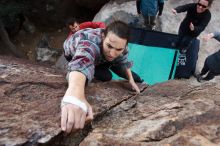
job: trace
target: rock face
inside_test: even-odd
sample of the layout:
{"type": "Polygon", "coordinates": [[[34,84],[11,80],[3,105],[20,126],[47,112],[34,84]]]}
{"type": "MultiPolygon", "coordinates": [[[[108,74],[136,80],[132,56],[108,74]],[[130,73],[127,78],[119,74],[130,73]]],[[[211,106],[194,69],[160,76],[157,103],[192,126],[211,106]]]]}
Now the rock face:
{"type": "Polygon", "coordinates": [[[87,20],[91,20],[94,16],[99,10],[108,0],[93,0],[93,2],[92,2],[88,0],[64,0],[66,1],[58,0],[41,0],[37,1],[31,0],[27,2],[27,4],[30,8],[30,10],[27,14],[28,16],[34,24],[42,26],[46,26],[51,27],[51,25],[57,28],[61,28],[66,25],[65,24],[67,18],[72,17],[76,17],[81,18],[85,21],[87,20]]]}
{"type": "Polygon", "coordinates": [[[36,60],[42,62],[54,63],[55,62],[59,59],[57,59],[60,55],[61,57],[62,51],[61,49],[57,49],[50,47],[49,40],[48,42],[48,38],[45,34],[40,41],[38,43],[36,50],[36,60]]]}
{"type": "Polygon", "coordinates": [[[93,20],[94,21],[103,21],[107,23],[107,24],[112,21],[117,20],[121,20],[129,24],[133,24],[134,23],[142,26],[143,22],[141,18],[139,21],[136,9],[136,5],[135,1],[126,1],[121,0],[119,1],[111,1],[102,7],[102,9],[96,15],[93,20]]]}
{"type": "Polygon", "coordinates": [[[94,0],[96,1],[93,0],[92,4],[90,0],[75,0],[78,5],[84,7],[85,7],[92,10],[96,10],[101,8],[101,6],[102,6],[110,0],[94,0]]]}
{"type": "Polygon", "coordinates": [[[63,74],[52,69],[34,64],[25,62],[24,60],[17,60],[7,57],[0,56],[0,140],[0,145],[23,145],[32,146],[37,145],[70,146],[79,145],[83,146],[114,145],[135,145],[158,146],[162,145],[169,146],[184,146],[188,145],[193,146],[215,146],[220,145],[220,84],[211,82],[201,84],[194,80],[175,80],[148,87],[144,85],[140,85],[142,92],[140,95],[135,95],[130,89],[127,82],[119,81],[100,83],[102,82],[90,83],[86,88],[86,95],[93,108],[95,117],[92,123],[86,126],[83,130],[75,132],[68,136],[62,134],[60,128],[60,101],[67,87],[63,74]]]}
{"type": "Polygon", "coordinates": [[[63,77],[62,73],[56,73],[55,70],[41,66],[35,64],[27,63],[23,60],[17,60],[14,58],[5,57],[1,56],[0,59],[0,145],[20,145],[24,144],[29,145],[34,145],[39,142],[39,143],[43,143],[49,140],[56,135],[62,131],[59,128],[59,123],[60,119],[59,116],[60,111],[59,104],[61,99],[63,95],[67,84],[63,77]]]}
{"type": "MultiPolygon", "coordinates": [[[[130,90],[127,82],[119,81],[102,83],[100,82],[88,84],[86,88],[86,95],[93,108],[95,117],[92,123],[88,124],[84,129],[67,136],[63,135],[60,128],[60,101],[67,87],[67,84],[63,73],[47,67],[8,57],[0,56],[0,145],[12,146],[19,145],[33,146],[37,145],[46,146],[73,146],[77,145],[86,146],[112,145],[149,146],[220,146],[220,81],[213,82],[197,83],[196,79],[186,80],[175,80],[148,87],[144,85],[140,86],[143,93],[136,95],[130,90]]],[[[129,1],[120,0],[116,1],[111,1],[103,7],[100,13],[95,16],[94,21],[104,21],[108,22],[112,19],[118,19],[123,20],[134,25],[142,25],[136,13],[135,1],[129,1]]],[[[187,1],[170,0],[165,2],[164,14],[161,18],[161,29],[166,32],[177,33],[179,22],[184,15],[175,17],[171,14],[170,9],[187,1]]],[[[213,13],[219,9],[219,1],[215,1],[212,8],[213,14],[212,21],[205,32],[211,32],[219,28],[217,13],[213,13]]],[[[202,42],[200,54],[204,56],[211,52],[209,50],[203,51],[203,47],[208,46],[208,48],[216,49],[216,42],[212,41],[208,43],[202,42]]],[[[52,6],[47,9],[52,11],[52,6]]]]}
{"type": "MultiPolygon", "coordinates": [[[[27,63],[23,60],[17,60],[14,58],[0,56],[0,104],[0,145],[48,145],[55,145],[60,146],[60,144],[65,145],[73,144],[78,145],[79,143],[85,135],[81,135],[81,133],[74,134],[63,139],[60,128],[60,101],[67,87],[67,84],[62,73],[59,73],[52,69],[29,63],[27,63]],[[77,137],[74,140],[73,137],[77,137]]],[[[98,84],[90,83],[86,90],[86,95],[90,103],[92,104],[95,117],[99,117],[115,106],[128,98],[132,97],[133,93],[127,89],[129,89],[127,82],[115,82],[111,83],[96,83],[98,84]]],[[[146,87],[142,85],[141,88],[142,90],[146,87]]]]}
{"type": "Polygon", "coordinates": [[[220,145],[220,109],[219,100],[220,102],[219,93],[220,93],[219,84],[209,84],[195,85],[191,84],[187,81],[171,81],[146,88],[144,92],[139,95],[121,103],[116,107],[106,113],[106,115],[100,120],[93,124],[93,130],[84,140],[80,145],[83,146],[116,145],[132,145],[139,146],[143,145],[150,146],[159,146],[163,145],[172,146],[184,146],[188,145],[193,146],[215,146],[220,145]]]}

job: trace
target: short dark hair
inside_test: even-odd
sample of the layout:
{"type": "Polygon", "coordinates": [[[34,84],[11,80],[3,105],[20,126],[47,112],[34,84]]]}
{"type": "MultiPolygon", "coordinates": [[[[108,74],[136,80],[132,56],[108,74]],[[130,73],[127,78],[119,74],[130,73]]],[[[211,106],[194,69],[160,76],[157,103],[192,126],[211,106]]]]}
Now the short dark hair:
{"type": "Polygon", "coordinates": [[[208,6],[211,6],[214,0],[208,0],[209,3],[208,6]]]}
{"type": "Polygon", "coordinates": [[[73,25],[75,23],[79,23],[79,20],[77,18],[71,17],[73,18],[68,18],[66,22],[66,26],[68,27],[69,25],[73,25]]]}
{"type": "MultiPolygon", "coordinates": [[[[208,1],[208,6],[210,7],[212,4],[214,0],[205,0],[208,1]]],[[[202,0],[197,1],[200,2],[202,0]]]]}
{"type": "Polygon", "coordinates": [[[125,23],[121,21],[113,21],[115,22],[110,23],[106,28],[104,31],[104,35],[107,36],[108,32],[112,32],[119,37],[124,39],[129,40],[130,31],[129,26],[125,23]]]}

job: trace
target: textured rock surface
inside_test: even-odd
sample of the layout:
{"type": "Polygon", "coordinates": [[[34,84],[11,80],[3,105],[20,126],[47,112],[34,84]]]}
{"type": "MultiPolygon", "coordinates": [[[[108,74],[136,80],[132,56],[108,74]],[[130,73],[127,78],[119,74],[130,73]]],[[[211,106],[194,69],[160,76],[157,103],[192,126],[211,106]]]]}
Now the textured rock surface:
{"type": "Polygon", "coordinates": [[[93,124],[93,131],[84,140],[81,144],[81,146],[116,145],[135,145],[158,146],[164,145],[175,146],[184,146],[188,145],[193,146],[215,146],[220,145],[220,111],[219,100],[220,88],[219,84],[205,84],[199,85],[191,84],[187,81],[171,81],[153,86],[148,88],[140,95],[123,102],[112,110],[108,111],[106,115],[100,120],[93,124]]]}
{"type": "Polygon", "coordinates": [[[25,60],[16,60],[15,58],[3,57],[1,55],[0,60],[0,145],[7,145],[34,144],[38,142],[42,142],[47,141],[59,133],[60,133],[59,124],[60,119],[59,114],[60,110],[59,105],[62,95],[63,96],[66,86],[66,82],[63,77],[62,73],[57,73],[52,69],[45,67],[33,64],[25,63],[25,60]]]}
{"type": "MultiPolygon", "coordinates": [[[[67,83],[64,79],[64,75],[55,71],[55,70],[25,62],[24,60],[17,60],[13,58],[0,56],[0,129],[0,145],[18,145],[22,144],[27,145],[37,145],[38,143],[51,145],[63,145],[76,144],[85,136],[78,134],[74,140],[72,136],[63,138],[59,127],[60,119],[60,101],[65,91],[67,83]]],[[[111,83],[92,83],[87,86],[86,95],[90,103],[92,104],[95,117],[99,117],[106,112],[121,102],[131,97],[134,93],[130,91],[127,82],[115,82],[111,83]]],[[[146,86],[142,86],[142,91],[146,86]]]]}
{"type": "Polygon", "coordinates": [[[111,1],[103,6],[101,10],[96,15],[93,20],[94,21],[103,21],[107,23],[107,24],[113,20],[121,20],[129,24],[130,23],[136,23],[140,25],[141,22],[134,22],[139,20],[138,19],[136,8],[135,1],[131,1],[121,0],[119,2],[117,1],[111,1]]]}
{"type": "MultiPolygon", "coordinates": [[[[173,146],[216,146],[220,145],[220,83],[218,77],[215,82],[197,83],[194,79],[186,80],[171,81],[153,86],[146,89],[140,95],[136,96],[130,91],[127,82],[92,83],[87,86],[86,91],[86,95],[93,108],[95,115],[95,120],[84,129],[67,136],[63,135],[60,130],[60,101],[65,91],[67,84],[62,73],[56,71],[52,69],[12,58],[0,56],[0,145],[36,145],[71,146],[81,144],[82,146],[87,145],[93,146],[100,145],[120,145],[173,146]]],[[[109,21],[110,17],[114,19],[121,19],[129,23],[137,23],[141,26],[141,22],[136,22],[137,14],[134,0],[128,1],[120,0],[118,1],[110,1],[96,16],[94,21],[109,21]]],[[[165,6],[163,15],[160,19],[162,20],[161,27],[164,32],[177,33],[179,22],[184,15],[173,16],[169,9],[187,2],[183,0],[170,0],[165,2],[165,6]]],[[[216,41],[206,43],[202,42],[201,47],[198,68],[202,66],[204,58],[209,54],[218,49],[216,41]]],[[[205,32],[218,31],[219,26],[217,14],[220,2],[216,0],[212,8],[213,14],[212,20],[205,32]]]]}
{"type": "MultiPolygon", "coordinates": [[[[86,96],[88,99],[89,103],[91,103],[95,117],[92,123],[96,123],[97,120],[102,118],[104,114],[110,110],[115,108],[119,104],[124,101],[125,101],[134,96],[134,92],[130,91],[130,87],[127,83],[122,81],[120,82],[114,81],[116,82],[94,83],[90,83],[86,89],[86,96]]],[[[88,134],[92,129],[91,125],[88,125],[87,127],[82,130],[65,137],[65,138],[58,136],[54,142],[53,141],[53,145],[60,146],[60,145],[65,146],[74,146],[79,145],[79,144],[88,134]]],[[[143,90],[146,88],[146,85],[140,85],[140,89],[143,90]]]]}
{"type": "Polygon", "coordinates": [[[194,146],[216,146],[220,144],[220,84],[211,82],[199,84],[194,80],[175,80],[149,87],[143,86],[140,88],[145,90],[139,95],[135,95],[129,89],[127,82],[122,82],[90,83],[86,89],[86,95],[93,108],[95,114],[95,118],[92,123],[88,125],[82,130],[67,136],[63,135],[60,130],[60,111],[59,104],[67,85],[62,73],[56,72],[55,70],[23,61],[1,56],[0,59],[0,119],[0,145],[37,145],[70,146],[81,144],[82,146],[87,145],[137,145],[156,146],[165,145],[174,146],[178,145],[183,146],[187,145],[194,146]]]}

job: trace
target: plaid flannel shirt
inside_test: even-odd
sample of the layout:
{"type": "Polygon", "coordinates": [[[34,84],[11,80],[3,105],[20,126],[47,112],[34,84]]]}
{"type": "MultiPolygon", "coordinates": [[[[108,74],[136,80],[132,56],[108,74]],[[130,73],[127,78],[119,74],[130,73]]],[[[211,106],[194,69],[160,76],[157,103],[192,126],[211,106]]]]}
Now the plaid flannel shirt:
{"type": "MultiPolygon", "coordinates": [[[[87,28],[79,31],[72,35],[68,37],[65,41],[63,45],[64,51],[64,55],[67,57],[71,56],[71,60],[68,64],[68,70],[69,72],[74,71],[78,71],[84,74],[88,80],[89,81],[93,80],[95,70],[95,66],[101,64],[108,62],[108,61],[104,59],[104,57],[101,52],[100,49],[102,49],[102,33],[103,29],[97,28],[99,29],[91,29],[87,28]]],[[[123,67],[124,68],[129,68],[132,66],[132,62],[129,62],[127,58],[128,56],[128,49],[126,49],[123,53],[123,54],[116,58],[114,61],[110,62],[113,65],[119,65],[123,67]]]]}

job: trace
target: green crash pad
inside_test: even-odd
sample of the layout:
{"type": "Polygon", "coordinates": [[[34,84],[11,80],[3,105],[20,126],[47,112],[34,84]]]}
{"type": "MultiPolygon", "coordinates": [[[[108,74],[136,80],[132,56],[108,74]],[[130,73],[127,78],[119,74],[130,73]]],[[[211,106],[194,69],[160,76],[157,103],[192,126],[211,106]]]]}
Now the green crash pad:
{"type": "MultiPolygon", "coordinates": [[[[132,71],[136,72],[147,84],[152,85],[158,83],[164,82],[170,79],[173,79],[175,74],[177,62],[178,60],[179,51],[177,49],[173,48],[169,45],[173,40],[176,36],[170,34],[159,32],[148,31],[140,29],[134,28],[131,30],[133,31],[130,43],[128,44],[129,50],[129,60],[133,61],[133,64],[132,71]]],[[[113,79],[116,80],[121,79],[120,77],[113,73],[113,79]]]]}

